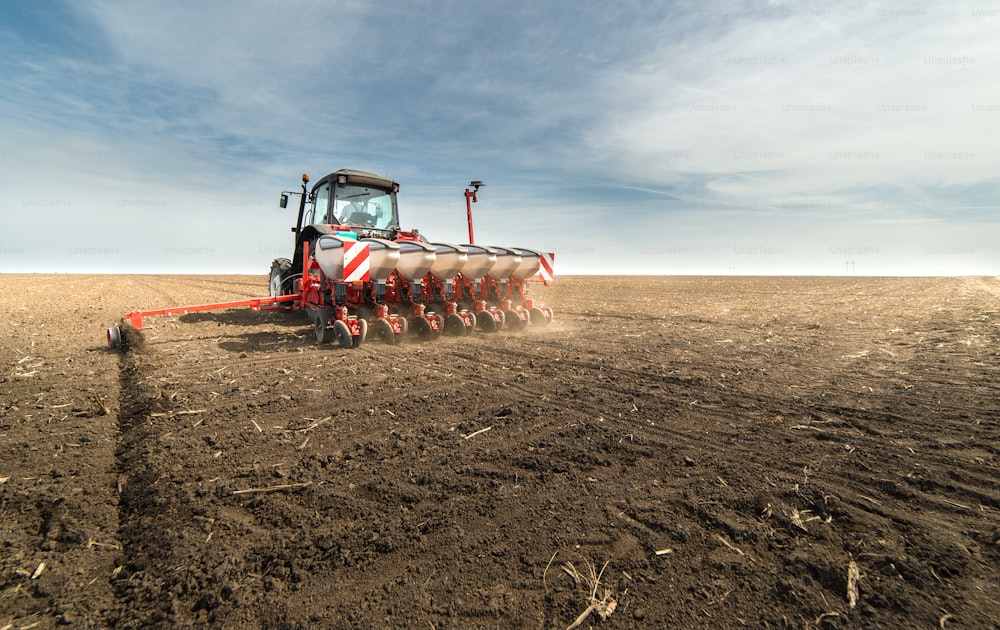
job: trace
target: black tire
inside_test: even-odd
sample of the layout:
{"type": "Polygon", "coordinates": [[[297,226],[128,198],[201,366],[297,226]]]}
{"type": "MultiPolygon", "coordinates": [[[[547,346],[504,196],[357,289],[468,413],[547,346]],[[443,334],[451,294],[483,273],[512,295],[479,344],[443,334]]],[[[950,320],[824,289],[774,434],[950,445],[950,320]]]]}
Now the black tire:
{"type": "Polygon", "coordinates": [[[524,323],[521,319],[519,313],[513,310],[509,310],[504,313],[505,323],[512,331],[516,331],[520,330],[524,327],[524,323]]]}
{"type": "Polygon", "coordinates": [[[426,341],[432,338],[434,333],[428,320],[424,317],[412,317],[409,321],[409,328],[418,339],[422,341],[426,341]]]}
{"type": "Polygon", "coordinates": [[[489,311],[482,311],[477,318],[477,324],[479,329],[485,332],[490,333],[497,331],[497,323],[489,311]]]}
{"type": "Polygon", "coordinates": [[[444,333],[448,335],[463,336],[468,332],[464,321],[461,316],[453,312],[446,317],[444,327],[444,333]]]}
{"type": "Polygon", "coordinates": [[[289,283],[291,272],[292,264],[290,260],[286,258],[276,258],[272,263],[269,278],[269,296],[276,297],[292,293],[289,283]]]}
{"type": "Polygon", "coordinates": [[[331,342],[334,338],[334,333],[333,329],[327,327],[327,323],[332,316],[332,311],[329,309],[317,309],[314,314],[314,329],[317,341],[322,344],[331,342]]]}
{"type": "Polygon", "coordinates": [[[121,330],[118,324],[114,324],[113,326],[107,329],[107,344],[110,349],[122,349],[122,339],[121,330]]]}
{"type": "Polygon", "coordinates": [[[372,328],[373,331],[377,337],[382,343],[394,345],[398,342],[397,335],[395,334],[391,324],[387,319],[379,318],[373,323],[372,328]]]}
{"type": "Polygon", "coordinates": [[[368,328],[367,321],[359,318],[358,322],[360,333],[352,337],[352,347],[357,348],[361,346],[364,342],[366,338],[368,328]]]}
{"type": "Polygon", "coordinates": [[[529,312],[530,317],[530,321],[533,326],[538,326],[543,327],[548,325],[550,321],[549,319],[541,309],[537,307],[533,307],[529,312]]]}
{"type": "Polygon", "coordinates": [[[353,337],[346,323],[339,319],[333,322],[332,333],[341,347],[346,348],[353,348],[353,337]]]}

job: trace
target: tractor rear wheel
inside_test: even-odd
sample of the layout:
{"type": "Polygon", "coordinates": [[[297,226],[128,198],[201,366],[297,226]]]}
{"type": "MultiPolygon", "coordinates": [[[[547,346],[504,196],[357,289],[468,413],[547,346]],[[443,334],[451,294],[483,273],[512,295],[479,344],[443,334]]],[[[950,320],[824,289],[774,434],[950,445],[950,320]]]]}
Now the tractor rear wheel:
{"type": "Polygon", "coordinates": [[[276,258],[272,263],[269,278],[269,296],[276,297],[288,294],[292,292],[288,286],[289,277],[291,274],[291,261],[286,258],[276,258]]]}

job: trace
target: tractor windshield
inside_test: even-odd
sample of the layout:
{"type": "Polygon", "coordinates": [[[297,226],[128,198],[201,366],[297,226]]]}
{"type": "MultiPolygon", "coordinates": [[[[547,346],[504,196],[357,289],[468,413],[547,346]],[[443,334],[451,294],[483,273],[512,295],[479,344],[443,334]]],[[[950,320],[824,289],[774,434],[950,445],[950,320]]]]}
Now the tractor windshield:
{"type": "Polygon", "coordinates": [[[336,187],[330,215],[331,221],[341,225],[385,231],[398,229],[396,202],[394,193],[377,188],[349,184],[336,187]]]}

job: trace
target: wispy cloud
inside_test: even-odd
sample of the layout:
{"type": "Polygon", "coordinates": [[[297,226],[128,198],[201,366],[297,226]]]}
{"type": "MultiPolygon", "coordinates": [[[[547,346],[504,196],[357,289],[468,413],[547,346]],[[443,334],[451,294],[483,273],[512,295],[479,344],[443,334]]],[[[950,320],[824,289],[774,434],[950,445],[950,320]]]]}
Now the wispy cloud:
{"type": "Polygon", "coordinates": [[[991,98],[982,92],[995,68],[989,25],[975,23],[970,11],[953,8],[958,26],[942,30],[939,16],[921,15],[906,19],[883,7],[844,4],[798,9],[783,4],[772,14],[732,24],[731,30],[697,44],[695,54],[688,43],[666,41],[638,71],[608,78],[620,97],[609,103],[609,117],[592,131],[591,146],[610,155],[610,165],[625,166],[619,171],[671,182],[694,173],[715,173],[720,177],[707,187],[722,201],[738,199],[755,205],[796,196],[843,195],[865,181],[911,191],[914,186],[946,182],[969,184],[991,180],[995,160],[986,129],[997,125],[997,116],[976,116],[975,104],[991,98]]]}

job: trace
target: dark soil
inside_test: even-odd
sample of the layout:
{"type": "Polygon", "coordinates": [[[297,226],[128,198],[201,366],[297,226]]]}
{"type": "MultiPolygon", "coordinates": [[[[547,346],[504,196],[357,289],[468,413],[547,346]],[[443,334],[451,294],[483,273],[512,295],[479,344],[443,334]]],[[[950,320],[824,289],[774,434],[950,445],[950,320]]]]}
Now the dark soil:
{"type": "Polygon", "coordinates": [[[199,626],[289,628],[565,628],[597,601],[581,628],[997,627],[1000,600],[1000,278],[904,279],[840,278],[565,278],[535,291],[557,314],[550,327],[391,346],[371,341],[354,351],[317,343],[302,313],[231,311],[149,319],[143,342],[120,354],[104,348],[104,329],[126,311],[267,294],[264,277],[0,275],[3,323],[0,349],[0,628],[199,626]]]}

